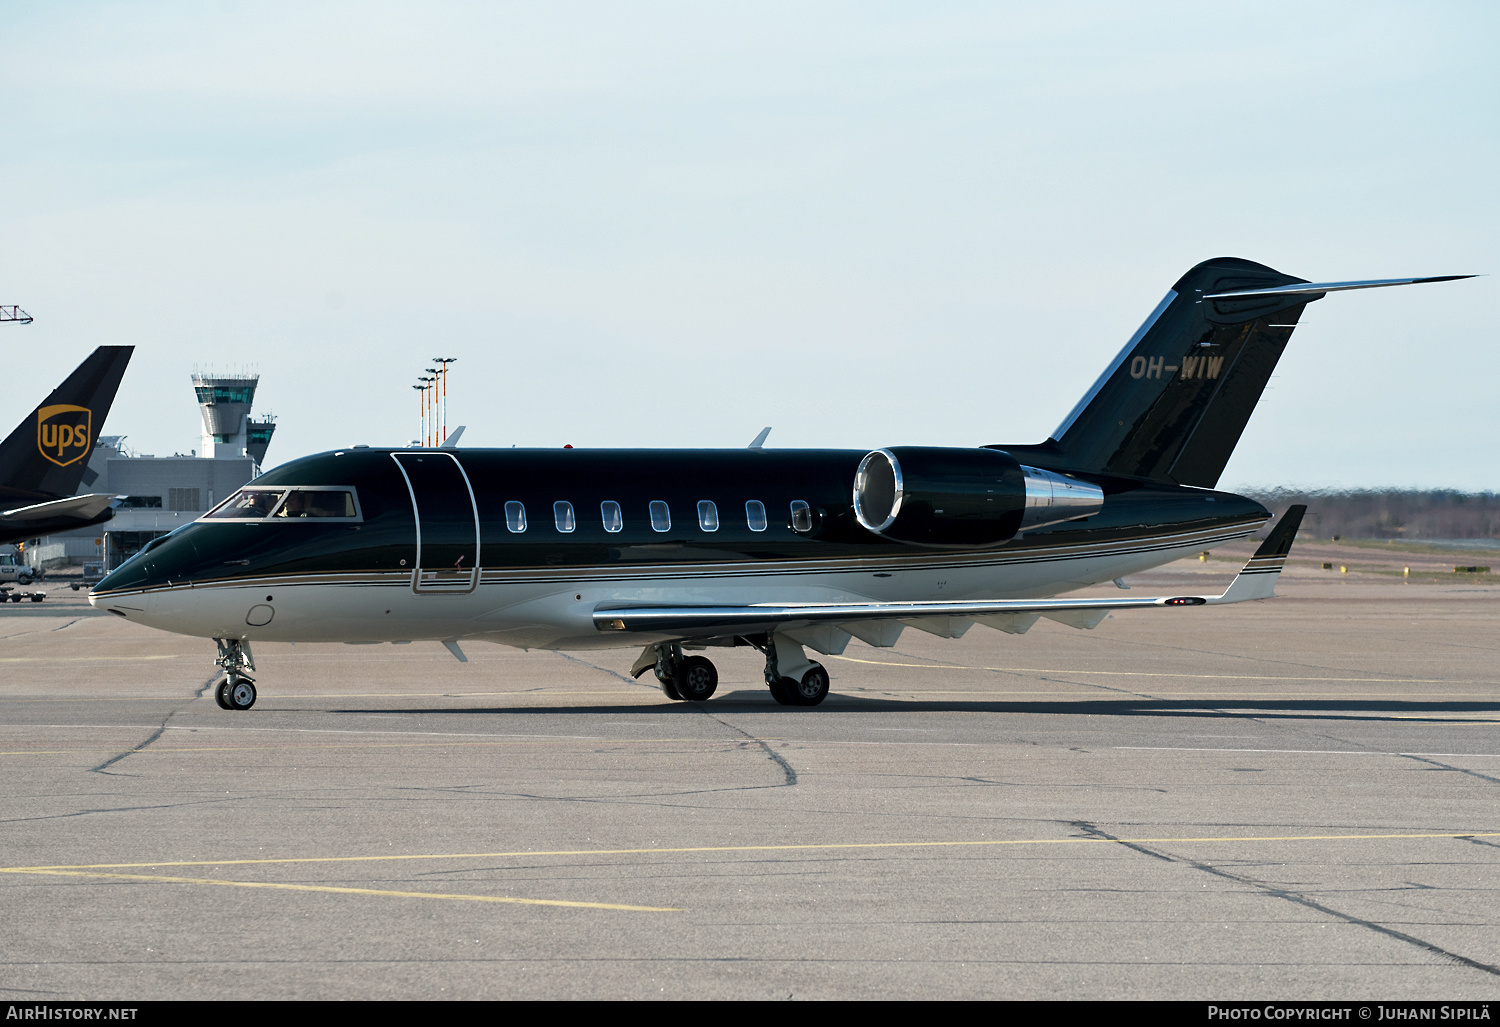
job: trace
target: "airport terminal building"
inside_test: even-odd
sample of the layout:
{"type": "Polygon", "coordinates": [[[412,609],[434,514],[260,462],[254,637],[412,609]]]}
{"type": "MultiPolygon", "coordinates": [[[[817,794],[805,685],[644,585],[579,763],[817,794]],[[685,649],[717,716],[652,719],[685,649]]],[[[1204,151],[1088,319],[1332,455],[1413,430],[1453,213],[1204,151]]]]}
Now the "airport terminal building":
{"type": "Polygon", "coordinates": [[[162,456],[132,453],[125,444],[126,436],[101,436],[97,440],[78,494],[107,493],[122,497],[113,518],[103,524],[43,538],[26,549],[26,563],[43,569],[99,562],[113,568],[151,540],[193,520],[260,473],[262,463],[275,428],[274,417],[253,418],[252,407],[259,376],[192,375],[202,420],[202,447],[193,453],[162,456]]]}

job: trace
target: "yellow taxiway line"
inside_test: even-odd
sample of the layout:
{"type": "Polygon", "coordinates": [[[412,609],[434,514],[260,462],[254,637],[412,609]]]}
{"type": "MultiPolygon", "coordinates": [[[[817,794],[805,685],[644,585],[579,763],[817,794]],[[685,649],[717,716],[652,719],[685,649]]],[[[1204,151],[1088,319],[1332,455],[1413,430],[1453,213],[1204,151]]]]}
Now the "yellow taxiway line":
{"type": "Polygon", "coordinates": [[[422,892],[268,882],[239,881],[158,875],[107,873],[68,869],[42,868],[33,869],[7,868],[4,872],[138,881],[157,883],[171,883],[372,896],[563,907],[634,912],[679,912],[680,908],[641,906],[635,905],[435,892],[422,892]]]}
{"type": "Polygon", "coordinates": [[[476,859],[732,853],[837,851],[1077,845],[1298,842],[1370,840],[1421,840],[1500,837],[1500,831],[1462,831],[1452,832],[1369,833],[1313,835],[1114,838],[1078,838],[969,839],[965,840],[781,844],[593,849],[493,851],[489,852],[310,857],[282,857],[227,860],[210,860],[0,867],[0,873],[17,874],[172,867],[308,864],[476,859]]]}

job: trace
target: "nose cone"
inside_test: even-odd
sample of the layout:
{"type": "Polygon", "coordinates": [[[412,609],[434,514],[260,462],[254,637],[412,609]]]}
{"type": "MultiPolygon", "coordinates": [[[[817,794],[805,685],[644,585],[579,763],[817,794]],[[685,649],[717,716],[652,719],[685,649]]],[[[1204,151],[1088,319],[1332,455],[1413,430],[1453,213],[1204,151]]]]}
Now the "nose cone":
{"type": "Polygon", "coordinates": [[[97,608],[110,609],[122,602],[127,606],[138,606],[139,602],[131,602],[125,598],[155,588],[191,584],[198,562],[197,551],[191,540],[174,532],[170,535],[154,540],[98,582],[90,592],[90,603],[97,608]]]}

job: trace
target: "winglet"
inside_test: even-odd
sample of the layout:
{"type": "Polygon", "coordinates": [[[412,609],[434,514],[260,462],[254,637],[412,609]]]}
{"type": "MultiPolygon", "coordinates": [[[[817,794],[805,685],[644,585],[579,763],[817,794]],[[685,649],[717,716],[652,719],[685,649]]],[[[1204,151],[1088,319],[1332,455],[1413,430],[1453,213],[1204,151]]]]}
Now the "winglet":
{"type": "Polygon", "coordinates": [[[1275,584],[1284,565],[1306,509],[1305,505],[1297,504],[1290,507],[1221,597],[1208,598],[1209,605],[1275,597],[1275,584]]]}
{"type": "Polygon", "coordinates": [[[460,425],[441,443],[439,448],[453,449],[457,448],[458,442],[467,426],[460,425]]]}
{"type": "Polygon", "coordinates": [[[762,450],[765,442],[772,429],[769,425],[762,430],[749,445],[747,448],[751,450],[762,450]]]}

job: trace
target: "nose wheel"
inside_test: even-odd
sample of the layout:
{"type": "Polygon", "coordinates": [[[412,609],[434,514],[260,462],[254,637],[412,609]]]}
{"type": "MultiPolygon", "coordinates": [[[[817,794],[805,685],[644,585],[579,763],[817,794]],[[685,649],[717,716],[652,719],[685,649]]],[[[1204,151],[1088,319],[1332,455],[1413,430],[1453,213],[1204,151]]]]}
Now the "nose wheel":
{"type": "Polygon", "coordinates": [[[233,711],[249,710],[255,703],[257,696],[254,681],[243,672],[255,669],[249,643],[238,639],[216,639],[219,654],[214,663],[225,670],[225,678],[215,689],[215,701],[220,708],[233,711]]]}
{"type": "Polygon", "coordinates": [[[221,709],[239,711],[248,710],[254,705],[257,695],[254,683],[251,679],[241,676],[234,680],[226,679],[219,684],[215,691],[215,699],[221,709]]]}

